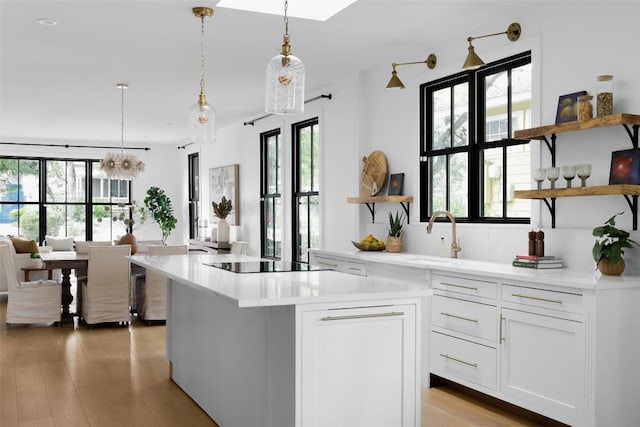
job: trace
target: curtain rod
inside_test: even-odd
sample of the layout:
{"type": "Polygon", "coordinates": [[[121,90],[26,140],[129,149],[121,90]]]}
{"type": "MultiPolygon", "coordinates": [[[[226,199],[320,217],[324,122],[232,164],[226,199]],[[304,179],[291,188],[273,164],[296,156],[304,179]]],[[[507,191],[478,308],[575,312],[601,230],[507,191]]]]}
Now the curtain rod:
{"type": "Polygon", "coordinates": [[[178,150],[183,149],[187,148],[186,147],[195,144],[192,142],[190,143],[185,144],[181,146],[178,146],[177,148],[178,150]]]}
{"type": "Polygon", "coordinates": [[[4,142],[0,142],[0,145],[11,145],[34,146],[54,147],[75,148],[90,148],[113,149],[139,150],[149,151],[152,150],[148,147],[133,147],[111,146],[98,146],[84,145],[62,144],[56,144],[34,143],[26,143],[4,142]]]}
{"type": "MultiPolygon", "coordinates": [[[[275,114],[271,113],[253,119],[245,122],[242,124],[245,126],[250,125],[254,126],[255,122],[271,116],[275,114]]],[[[332,94],[322,94],[320,95],[309,99],[304,102],[305,104],[316,100],[324,98],[328,98],[330,101],[332,98],[332,94]]]]}

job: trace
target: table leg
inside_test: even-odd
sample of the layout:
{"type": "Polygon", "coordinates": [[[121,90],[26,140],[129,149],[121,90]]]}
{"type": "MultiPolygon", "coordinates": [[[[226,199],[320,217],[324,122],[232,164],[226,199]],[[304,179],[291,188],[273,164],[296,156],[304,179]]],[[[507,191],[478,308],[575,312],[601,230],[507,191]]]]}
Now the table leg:
{"type": "Polygon", "coordinates": [[[71,287],[71,283],[70,278],[71,270],[72,269],[68,268],[61,269],[62,273],[62,279],[61,283],[62,289],[61,302],[63,311],[62,312],[62,317],[64,318],[70,316],[69,306],[73,301],[73,296],[70,289],[71,287]]]}

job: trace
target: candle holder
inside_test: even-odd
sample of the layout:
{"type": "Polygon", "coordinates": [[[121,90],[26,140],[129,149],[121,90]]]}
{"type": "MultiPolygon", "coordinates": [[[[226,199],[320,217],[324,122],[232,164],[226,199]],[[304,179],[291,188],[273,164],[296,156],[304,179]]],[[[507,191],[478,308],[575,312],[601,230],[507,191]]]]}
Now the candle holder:
{"type": "Polygon", "coordinates": [[[537,184],[537,188],[539,191],[542,187],[542,183],[545,179],[546,174],[546,170],[543,168],[535,168],[533,172],[533,177],[537,184]]]}
{"type": "Polygon", "coordinates": [[[566,181],[566,188],[571,188],[571,181],[575,178],[576,174],[576,167],[572,165],[571,166],[567,165],[563,166],[562,167],[562,171],[563,177],[566,181]]]}
{"type": "Polygon", "coordinates": [[[591,172],[591,164],[580,164],[576,166],[577,175],[581,180],[581,186],[584,187],[586,186],[586,181],[589,176],[590,176],[591,172]]]}
{"type": "Polygon", "coordinates": [[[558,180],[560,172],[560,168],[558,167],[548,167],[546,170],[547,179],[550,181],[550,187],[551,189],[555,189],[555,182],[558,180]]]}

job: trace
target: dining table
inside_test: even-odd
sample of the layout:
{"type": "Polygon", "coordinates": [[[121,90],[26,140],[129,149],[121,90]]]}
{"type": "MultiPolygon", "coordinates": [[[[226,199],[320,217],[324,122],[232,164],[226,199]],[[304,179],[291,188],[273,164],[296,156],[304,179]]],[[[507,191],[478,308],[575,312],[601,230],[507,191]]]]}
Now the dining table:
{"type": "MultiPolygon", "coordinates": [[[[61,286],[62,290],[61,296],[62,316],[63,321],[70,318],[72,319],[74,314],[70,312],[70,304],[73,302],[74,298],[71,292],[71,270],[82,271],[86,272],[88,265],[89,256],[88,253],[78,253],[75,251],[54,251],[47,253],[42,253],[41,258],[43,263],[43,267],[50,270],[60,269],[62,274],[61,286]]],[[[80,305],[82,301],[76,301],[76,314],[81,315],[80,305]]]]}

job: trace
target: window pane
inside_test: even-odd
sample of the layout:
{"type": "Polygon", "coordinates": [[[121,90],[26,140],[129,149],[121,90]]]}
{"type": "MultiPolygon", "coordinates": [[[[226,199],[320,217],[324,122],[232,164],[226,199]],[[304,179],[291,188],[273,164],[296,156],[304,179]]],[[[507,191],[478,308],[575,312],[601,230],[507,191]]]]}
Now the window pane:
{"type": "MultiPolygon", "coordinates": [[[[309,248],[320,248],[319,221],[319,200],[318,196],[311,196],[309,199],[309,213],[310,229],[309,244],[309,248]]],[[[306,261],[308,262],[308,251],[307,253],[306,261]]]]}
{"type": "Polygon", "coordinates": [[[430,204],[432,208],[430,214],[439,210],[447,210],[446,195],[446,187],[447,183],[446,174],[446,162],[447,156],[436,156],[429,159],[430,181],[432,199],[430,204]]]}
{"type": "Polygon", "coordinates": [[[93,205],[92,214],[93,214],[92,223],[92,230],[93,240],[112,240],[112,230],[113,226],[111,205],[93,205]]]}
{"type": "Polygon", "coordinates": [[[46,208],[46,235],[53,236],[65,236],[66,213],[65,205],[57,205],[49,204],[46,208]]]}
{"type": "Polygon", "coordinates": [[[483,150],[483,178],[484,182],[483,211],[482,215],[486,217],[502,217],[503,213],[503,173],[502,148],[494,148],[492,149],[483,150]]]}
{"type": "Polygon", "coordinates": [[[66,161],[61,161],[50,160],[46,162],[46,202],[65,202],[66,198],[65,190],[66,188],[66,161]]]}
{"type": "Polygon", "coordinates": [[[449,158],[449,169],[450,207],[449,211],[456,217],[468,217],[468,157],[467,153],[459,153],[457,154],[452,154],[449,158]]]}
{"type": "Polygon", "coordinates": [[[485,81],[485,104],[486,108],[485,117],[486,128],[485,133],[485,141],[495,141],[507,138],[508,134],[507,122],[508,90],[508,73],[505,71],[486,76],[485,81]]]}
{"type": "Polygon", "coordinates": [[[451,88],[446,88],[434,92],[432,100],[433,104],[433,127],[432,144],[433,150],[443,149],[451,147],[451,88]]]}
{"type": "Polygon", "coordinates": [[[468,82],[454,86],[454,117],[453,130],[454,146],[456,147],[468,145],[469,141],[468,129],[469,127],[469,119],[468,115],[469,111],[469,89],[468,82]]]}
{"type": "Polygon", "coordinates": [[[526,65],[512,69],[512,131],[524,129],[531,126],[531,122],[530,118],[531,112],[531,98],[532,78],[531,63],[526,65]]]}
{"type": "Polygon", "coordinates": [[[507,189],[507,217],[524,218],[530,217],[530,211],[531,205],[530,200],[524,199],[514,199],[514,190],[525,190],[531,188],[531,157],[529,144],[524,144],[507,147],[507,158],[508,166],[506,179],[507,189]]]}
{"type": "Polygon", "coordinates": [[[70,237],[74,237],[75,240],[84,240],[86,235],[86,209],[84,205],[67,205],[67,231],[66,236],[70,237]]]}
{"type": "Polygon", "coordinates": [[[266,178],[266,190],[267,194],[276,194],[280,192],[281,184],[281,148],[279,135],[269,136],[266,142],[266,151],[267,155],[266,164],[267,169],[266,178]]]}
{"type": "Polygon", "coordinates": [[[312,154],[311,158],[312,166],[312,180],[311,191],[319,191],[319,139],[319,125],[315,124],[312,128],[312,154]]]}
{"type": "Polygon", "coordinates": [[[66,184],[67,192],[67,202],[76,202],[81,203],[85,201],[86,189],[86,168],[84,162],[67,162],[67,186],[66,184]]]}
{"type": "Polygon", "coordinates": [[[282,227],[283,211],[282,202],[280,197],[274,199],[274,208],[273,237],[272,237],[274,244],[274,257],[281,258],[282,254],[282,227]]]}
{"type": "Polygon", "coordinates": [[[303,192],[312,191],[312,148],[311,127],[307,126],[299,130],[299,146],[298,144],[299,152],[299,176],[298,191],[303,192]]]}
{"type": "Polygon", "coordinates": [[[297,252],[298,256],[296,260],[304,262],[308,262],[309,234],[309,229],[310,225],[308,219],[310,206],[309,205],[309,197],[300,197],[298,202],[299,206],[298,225],[298,237],[299,235],[297,252]]]}
{"type": "Polygon", "coordinates": [[[86,210],[84,205],[60,205],[48,204],[46,209],[47,215],[47,229],[46,234],[53,236],[62,236],[73,237],[78,240],[85,240],[86,210]]]}

